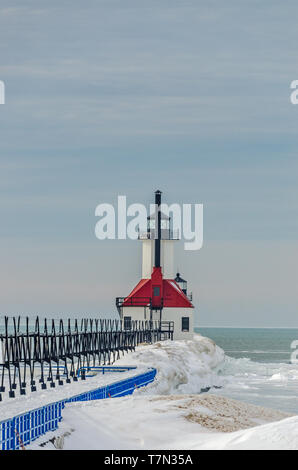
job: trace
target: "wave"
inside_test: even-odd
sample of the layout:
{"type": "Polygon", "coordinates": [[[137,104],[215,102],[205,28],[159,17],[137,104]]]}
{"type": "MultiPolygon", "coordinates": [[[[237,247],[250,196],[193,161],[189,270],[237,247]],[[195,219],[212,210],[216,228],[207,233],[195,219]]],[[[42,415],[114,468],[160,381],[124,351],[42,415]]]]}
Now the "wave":
{"type": "Polygon", "coordinates": [[[221,372],[226,376],[235,377],[243,375],[262,378],[266,378],[268,380],[284,380],[284,379],[291,380],[298,380],[298,367],[294,364],[288,363],[256,362],[248,358],[233,358],[227,355],[226,354],[224,363],[221,372]]]}

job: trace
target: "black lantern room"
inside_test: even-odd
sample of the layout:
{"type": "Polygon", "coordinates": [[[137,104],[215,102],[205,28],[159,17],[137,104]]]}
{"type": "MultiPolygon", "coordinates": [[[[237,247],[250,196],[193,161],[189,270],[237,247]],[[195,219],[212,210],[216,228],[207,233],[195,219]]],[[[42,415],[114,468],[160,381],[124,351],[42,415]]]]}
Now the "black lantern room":
{"type": "Polygon", "coordinates": [[[176,275],[175,281],[183,292],[184,292],[185,295],[187,295],[187,281],[182,278],[181,277],[179,271],[176,275]]]}

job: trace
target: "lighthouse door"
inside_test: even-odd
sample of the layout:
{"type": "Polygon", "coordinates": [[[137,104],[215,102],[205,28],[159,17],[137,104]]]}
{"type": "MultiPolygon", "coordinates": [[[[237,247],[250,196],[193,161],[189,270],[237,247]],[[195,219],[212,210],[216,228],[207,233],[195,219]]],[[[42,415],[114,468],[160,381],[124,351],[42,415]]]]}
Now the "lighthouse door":
{"type": "Polygon", "coordinates": [[[161,291],[160,286],[156,285],[154,286],[153,284],[153,293],[152,304],[155,308],[156,307],[161,305],[161,291]]]}

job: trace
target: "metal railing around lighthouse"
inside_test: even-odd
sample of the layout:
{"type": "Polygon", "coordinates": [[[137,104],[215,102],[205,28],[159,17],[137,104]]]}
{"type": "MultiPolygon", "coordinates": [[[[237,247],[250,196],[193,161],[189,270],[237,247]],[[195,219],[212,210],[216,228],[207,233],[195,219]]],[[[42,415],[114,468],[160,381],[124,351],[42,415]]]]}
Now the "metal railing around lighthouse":
{"type": "Polygon", "coordinates": [[[21,325],[21,317],[4,317],[4,323],[3,332],[0,331],[0,400],[8,393],[9,397],[13,398],[17,389],[21,395],[25,395],[27,386],[30,386],[32,392],[49,387],[53,389],[56,385],[63,385],[64,381],[68,383],[86,378],[85,373],[88,368],[103,364],[112,364],[126,352],[134,350],[136,346],[142,343],[151,343],[161,340],[174,338],[172,328],[162,325],[158,322],[140,321],[132,321],[129,329],[125,328],[123,322],[118,320],[85,319],[79,320],[51,320],[36,318],[33,325],[30,325],[28,316],[25,320],[25,324],[21,325]]]}

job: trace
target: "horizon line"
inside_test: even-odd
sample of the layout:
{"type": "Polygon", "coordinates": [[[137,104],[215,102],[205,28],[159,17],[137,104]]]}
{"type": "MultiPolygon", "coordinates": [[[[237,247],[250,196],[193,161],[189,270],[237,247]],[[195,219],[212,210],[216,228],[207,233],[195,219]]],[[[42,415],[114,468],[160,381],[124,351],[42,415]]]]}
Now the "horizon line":
{"type": "Polygon", "coordinates": [[[210,328],[235,329],[298,329],[298,325],[296,326],[281,326],[277,327],[263,326],[194,326],[194,328],[210,328]]]}

